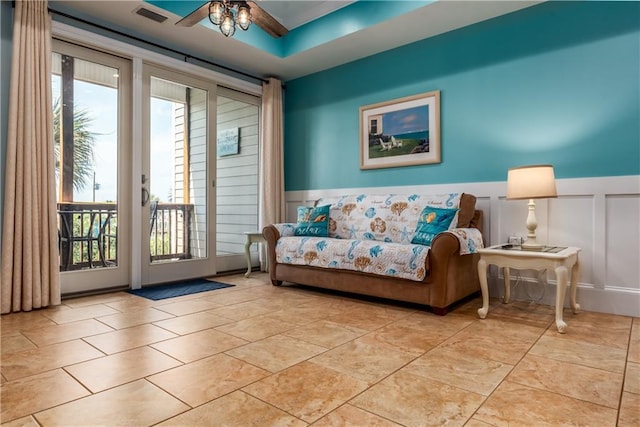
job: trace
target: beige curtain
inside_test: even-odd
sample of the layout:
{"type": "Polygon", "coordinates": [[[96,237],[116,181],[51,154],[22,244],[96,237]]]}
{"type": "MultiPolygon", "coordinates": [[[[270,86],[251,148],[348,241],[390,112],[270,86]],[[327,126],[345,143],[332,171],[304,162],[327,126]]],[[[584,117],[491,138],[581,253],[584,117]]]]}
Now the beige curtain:
{"type": "Polygon", "coordinates": [[[60,303],[60,293],[57,240],[54,150],[52,127],[51,62],[51,21],[45,0],[15,1],[12,63],[6,158],[5,194],[3,218],[1,292],[1,312],[26,311],[60,303]]]}
{"type": "Polygon", "coordinates": [[[282,85],[279,79],[269,78],[267,82],[263,82],[262,107],[262,141],[260,157],[261,183],[261,204],[260,227],[270,224],[283,222],[285,218],[284,179],[283,126],[282,85]]]}
{"type": "MultiPolygon", "coordinates": [[[[260,172],[261,176],[260,195],[260,219],[259,228],[272,223],[282,223],[285,219],[284,180],[283,124],[282,86],[281,81],[275,78],[270,78],[263,83],[262,100],[262,143],[260,147],[260,172]]],[[[265,251],[260,251],[260,258],[261,270],[265,271],[266,259],[265,251]]]]}

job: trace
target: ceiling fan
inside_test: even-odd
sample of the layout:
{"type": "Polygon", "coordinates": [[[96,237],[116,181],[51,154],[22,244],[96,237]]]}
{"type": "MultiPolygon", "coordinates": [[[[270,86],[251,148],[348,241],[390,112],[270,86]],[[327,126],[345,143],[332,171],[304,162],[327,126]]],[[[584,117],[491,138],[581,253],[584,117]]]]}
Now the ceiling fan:
{"type": "Polygon", "coordinates": [[[254,1],[214,0],[204,4],[176,23],[177,26],[190,27],[198,23],[208,16],[213,24],[219,26],[222,33],[228,37],[234,34],[236,26],[244,30],[248,28],[250,23],[254,23],[260,27],[266,32],[272,36],[278,38],[288,33],[287,27],[285,27],[273,17],[263,9],[254,1]]]}

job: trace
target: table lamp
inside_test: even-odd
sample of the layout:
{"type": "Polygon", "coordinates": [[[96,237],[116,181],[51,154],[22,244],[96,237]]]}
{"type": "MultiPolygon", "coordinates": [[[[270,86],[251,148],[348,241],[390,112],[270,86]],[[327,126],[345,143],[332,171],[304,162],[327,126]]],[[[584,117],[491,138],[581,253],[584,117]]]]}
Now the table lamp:
{"type": "Polygon", "coordinates": [[[522,249],[529,250],[542,250],[545,246],[537,242],[535,231],[537,227],[537,222],[535,214],[535,204],[534,199],[543,198],[553,198],[557,197],[554,173],[552,165],[531,165],[527,166],[516,167],[508,169],[507,186],[507,199],[511,200],[524,199],[529,199],[528,208],[528,214],[526,222],[526,227],[528,231],[527,239],[522,245],[522,249]]]}

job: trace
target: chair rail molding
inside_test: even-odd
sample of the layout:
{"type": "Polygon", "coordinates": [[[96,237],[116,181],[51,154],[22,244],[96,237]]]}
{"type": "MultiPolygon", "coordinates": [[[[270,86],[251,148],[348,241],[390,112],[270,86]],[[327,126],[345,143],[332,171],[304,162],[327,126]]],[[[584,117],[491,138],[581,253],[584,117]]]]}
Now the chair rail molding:
{"type": "MultiPolygon", "coordinates": [[[[541,242],[559,246],[576,246],[582,249],[580,256],[581,271],[578,288],[578,300],[583,310],[625,315],[640,317],[640,206],[640,175],[625,176],[556,179],[558,199],[541,199],[537,201],[538,237],[541,242]]],[[[301,205],[310,206],[319,198],[358,193],[367,194],[408,193],[435,194],[457,192],[466,192],[477,196],[477,208],[484,210],[484,231],[488,246],[508,242],[509,235],[526,236],[525,220],[528,208],[526,200],[506,200],[506,181],[459,183],[430,185],[286,191],[286,218],[291,223],[296,221],[296,208],[301,205]]],[[[539,272],[524,271],[512,273],[512,286],[519,278],[521,284],[512,290],[513,300],[527,300],[553,306],[555,302],[555,275],[552,271],[542,272],[547,279],[544,290],[531,288],[537,280],[539,272]]],[[[489,275],[490,297],[502,297],[504,290],[501,273],[494,268],[489,275]]]]}

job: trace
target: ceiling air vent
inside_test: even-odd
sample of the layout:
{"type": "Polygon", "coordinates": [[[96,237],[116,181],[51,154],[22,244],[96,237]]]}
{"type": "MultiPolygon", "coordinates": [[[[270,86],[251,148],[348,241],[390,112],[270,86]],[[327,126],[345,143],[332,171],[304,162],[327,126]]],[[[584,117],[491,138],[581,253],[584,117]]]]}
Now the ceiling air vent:
{"type": "Polygon", "coordinates": [[[144,17],[152,20],[159,23],[162,23],[168,19],[168,17],[159,14],[155,12],[144,7],[141,7],[136,10],[135,9],[135,13],[144,17]]]}

